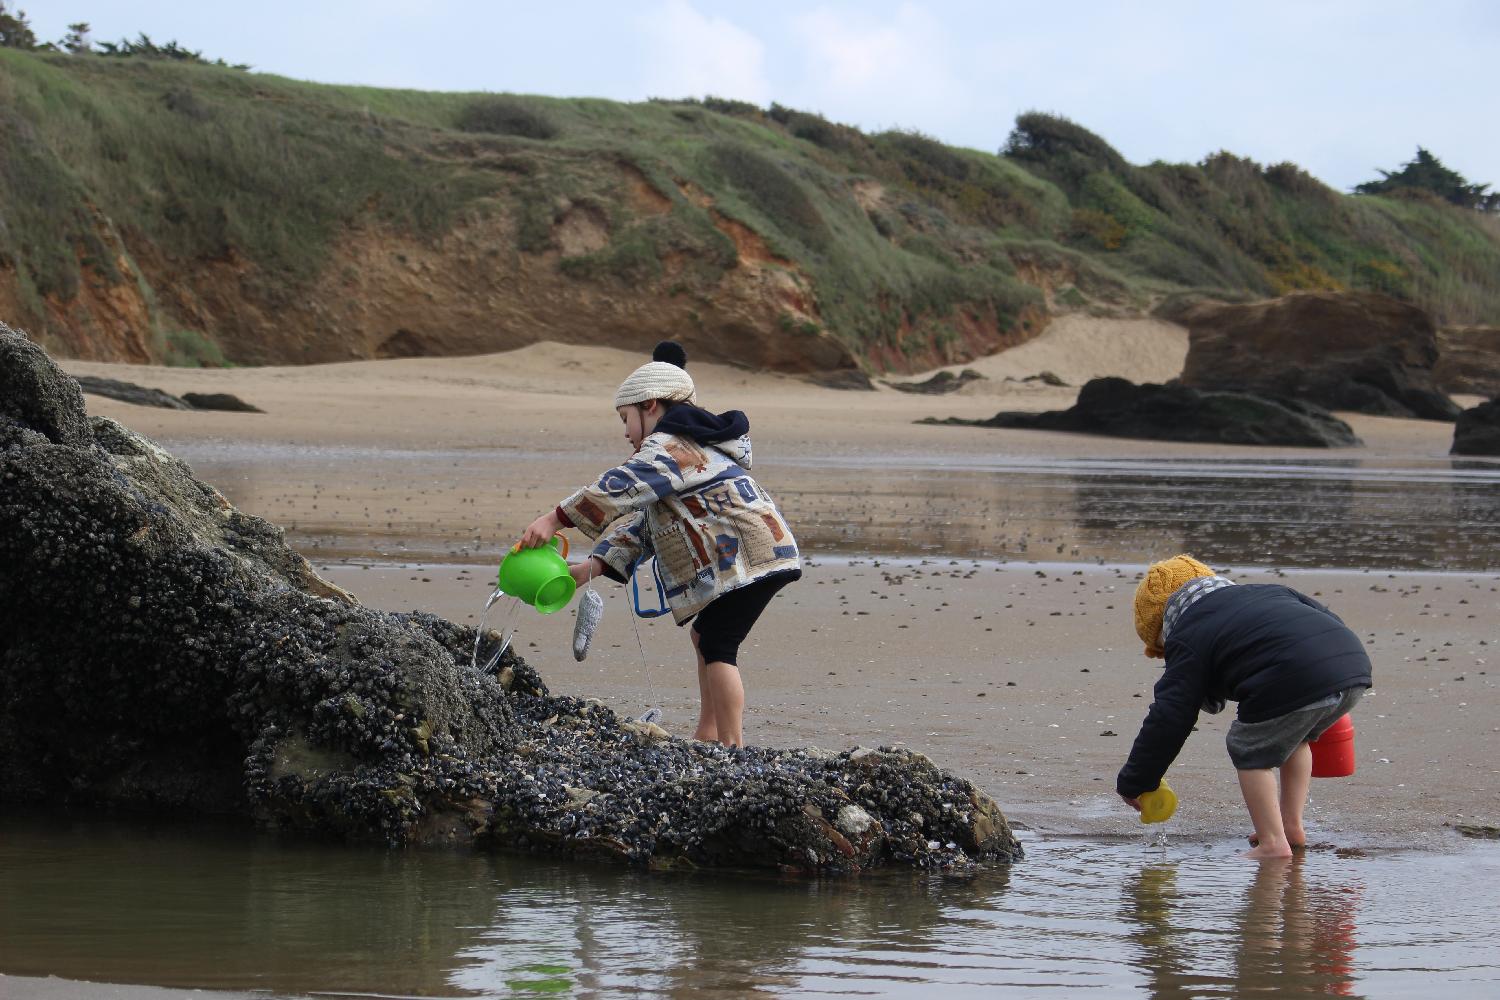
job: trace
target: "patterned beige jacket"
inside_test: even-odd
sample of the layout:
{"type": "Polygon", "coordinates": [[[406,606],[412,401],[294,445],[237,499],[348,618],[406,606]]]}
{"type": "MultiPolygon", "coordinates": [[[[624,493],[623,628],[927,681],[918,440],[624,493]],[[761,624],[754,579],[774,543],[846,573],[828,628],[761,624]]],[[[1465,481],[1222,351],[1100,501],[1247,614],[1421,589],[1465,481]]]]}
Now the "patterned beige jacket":
{"type": "Polygon", "coordinates": [[[625,463],[604,473],[596,483],[578,491],[557,506],[568,522],[598,542],[593,551],[621,580],[628,579],[640,559],[656,555],[668,605],[677,624],[685,624],[716,597],[775,573],[801,569],[798,545],[770,495],[749,475],[751,449],[748,435],[713,445],[701,445],[686,437],[659,431],[646,437],[638,451],[625,463]]]}

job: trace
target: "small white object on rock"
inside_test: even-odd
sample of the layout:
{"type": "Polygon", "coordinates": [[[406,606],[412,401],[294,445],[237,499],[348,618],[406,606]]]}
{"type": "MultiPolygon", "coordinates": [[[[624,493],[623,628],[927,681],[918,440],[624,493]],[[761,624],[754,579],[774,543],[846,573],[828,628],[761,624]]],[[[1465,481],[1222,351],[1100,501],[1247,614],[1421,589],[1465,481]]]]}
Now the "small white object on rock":
{"type": "Polygon", "coordinates": [[[863,808],[855,804],[847,804],[840,809],[836,818],[835,825],[840,831],[849,836],[856,836],[865,833],[875,821],[863,808]]]}

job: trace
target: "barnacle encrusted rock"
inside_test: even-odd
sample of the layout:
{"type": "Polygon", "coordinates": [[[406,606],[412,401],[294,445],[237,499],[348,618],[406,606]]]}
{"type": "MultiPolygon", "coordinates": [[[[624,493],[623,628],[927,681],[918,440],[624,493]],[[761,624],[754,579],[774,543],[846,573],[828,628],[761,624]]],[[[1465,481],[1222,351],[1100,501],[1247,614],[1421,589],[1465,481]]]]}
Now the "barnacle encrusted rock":
{"type": "Polygon", "coordinates": [[[368,609],[318,575],[270,523],[238,511],[163,449],[115,422],[86,416],[79,388],[24,336],[0,324],[0,806],[20,803],[244,818],[267,826],[400,844],[445,842],[611,858],[652,865],[854,872],[885,863],[940,867],[1019,857],[1020,848],[996,805],[972,786],[908,750],[886,749],[838,753],[726,748],[672,738],[658,727],[623,720],[601,703],[552,695],[531,665],[508,653],[492,674],[471,667],[475,631],[423,613],[395,614],[368,609]]]}

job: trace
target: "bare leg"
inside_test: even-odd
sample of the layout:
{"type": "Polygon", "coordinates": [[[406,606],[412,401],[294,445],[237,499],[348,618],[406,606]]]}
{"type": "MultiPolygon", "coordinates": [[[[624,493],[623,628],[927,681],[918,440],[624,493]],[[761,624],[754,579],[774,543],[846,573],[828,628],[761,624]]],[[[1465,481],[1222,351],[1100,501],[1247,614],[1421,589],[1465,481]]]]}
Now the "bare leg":
{"type": "Polygon", "coordinates": [[[743,746],[742,723],[744,696],[741,676],[737,666],[719,661],[706,663],[707,688],[710,692],[719,742],[727,746],[743,746]]]}
{"type": "Polygon", "coordinates": [[[700,697],[700,714],[693,738],[704,742],[716,742],[719,738],[713,698],[713,691],[709,681],[705,662],[699,646],[699,635],[695,628],[690,628],[690,635],[695,651],[700,697]]]}
{"type": "Polygon", "coordinates": [[[1257,845],[1244,855],[1249,859],[1261,860],[1292,857],[1292,852],[1283,827],[1279,802],[1276,773],[1268,769],[1237,770],[1241,790],[1254,826],[1257,845]]]}
{"type": "MultiPolygon", "coordinates": [[[[1309,745],[1304,742],[1280,768],[1280,782],[1279,805],[1284,832],[1290,845],[1295,849],[1306,847],[1306,837],[1303,819],[1303,813],[1310,783],[1312,759],[1309,745]]],[[[1252,834],[1248,839],[1252,847],[1257,846],[1259,842],[1258,835],[1252,834]]]]}
{"type": "Polygon", "coordinates": [[[1310,785],[1312,754],[1308,744],[1303,742],[1280,768],[1280,813],[1284,832],[1290,845],[1295,848],[1305,847],[1307,840],[1303,822],[1303,813],[1310,785]]]}

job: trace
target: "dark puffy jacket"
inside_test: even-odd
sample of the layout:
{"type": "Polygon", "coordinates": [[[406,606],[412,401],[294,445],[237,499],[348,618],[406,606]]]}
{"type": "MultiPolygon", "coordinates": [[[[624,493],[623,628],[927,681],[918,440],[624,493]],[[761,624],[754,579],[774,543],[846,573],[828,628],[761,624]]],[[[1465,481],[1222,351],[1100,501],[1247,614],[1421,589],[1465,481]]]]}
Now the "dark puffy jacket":
{"type": "Polygon", "coordinates": [[[1248,724],[1272,719],[1349,688],[1372,685],[1372,666],[1359,638],[1322,604],[1288,587],[1277,585],[1239,585],[1210,592],[1185,609],[1165,645],[1165,672],[1154,688],[1154,699],[1116,784],[1119,793],[1132,798],[1155,788],[1180,751],[1197,720],[1200,706],[1228,700],[1238,702],[1238,718],[1248,724]]]}

